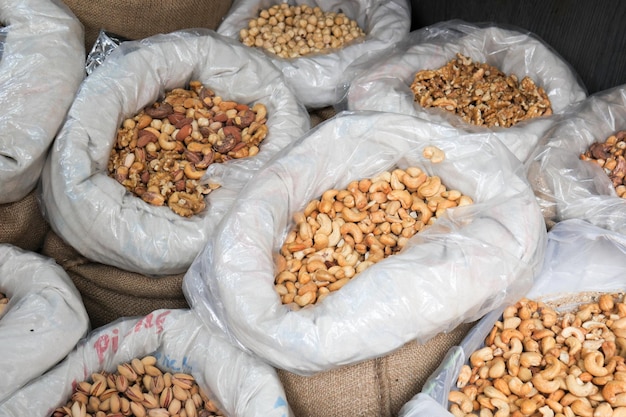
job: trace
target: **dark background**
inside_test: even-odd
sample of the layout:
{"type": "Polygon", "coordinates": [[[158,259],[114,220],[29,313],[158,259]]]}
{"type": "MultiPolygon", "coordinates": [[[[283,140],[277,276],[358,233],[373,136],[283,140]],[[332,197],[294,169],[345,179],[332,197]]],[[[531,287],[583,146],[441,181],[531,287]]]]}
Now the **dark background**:
{"type": "Polygon", "coordinates": [[[488,22],[516,26],[522,30],[534,33],[569,63],[579,75],[590,94],[613,87],[626,85],[626,0],[450,0],[411,0],[412,31],[443,21],[458,19],[475,23],[484,23],[488,22]]]}

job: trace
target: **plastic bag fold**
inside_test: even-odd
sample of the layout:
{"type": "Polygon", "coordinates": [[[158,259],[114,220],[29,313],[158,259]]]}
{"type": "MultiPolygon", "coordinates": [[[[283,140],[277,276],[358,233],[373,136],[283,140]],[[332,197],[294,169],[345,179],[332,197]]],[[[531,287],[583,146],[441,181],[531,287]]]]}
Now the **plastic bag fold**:
{"type": "MultiPolygon", "coordinates": [[[[319,53],[290,59],[281,58],[273,54],[267,53],[274,64],[280,69],[300,100],[309,108],[319,108],[337,104],[336,88],[341,79],[342,72],[355,60],[361,56],[372,52],[386,49],[402,39],[409,33],[411,24],[410,3],[405,0],[315,0],[311,1],[301,0],[291,0],[290,5],[307,5],[320,8],[323,12],[344,12],[348,18],[357,21],[359,27],[365,32],[366,36],[364,40],[324,54],[319,53]]],[[[248,27],[248,21],[257,17],[260,10],[268,8],[280,2],[273,0],[235,0],[230,9],[217,29],[218,33],[238,40],[240,30],[248,27]]]]}
{"type": "Polygon", "coordinates": [[[526,163],[527,174],[547,223],[551,225],[557,222],[568,219],[581,219],[603,228],[626,234],[626,199],[618,197],[611,181],[602,168],[591,162],[581,160],[580,156],[595,142],[604,143],[608,137],[621,130],[626,130],[626,84],[593,94],[583,101],[572,106],[542,138],[537,148],[526,163]]]}
{"type": "Polygon", "coordinates": [[[110,54],[105,62],[86,78],[81,87],[46,162],[40,193],[45,216],[54,231],[65,241],[90,260],[118,267],[130,271],[154,276],[181,273],[185,271],[245,182],[278,151],[308,129],[310,121],[308,114],[285,83],[280,72],[261,54],[208,30],[196,29],[155,36],[139,41],[124,42],[110,54]],[[222,184],[220,188],[206,196],[207,209],[189,218],[183,218],[165,206],[152,206],[129,192],[107,174],[107,165],[118,127],[126,117],[132,117],[144,107],[163,97],[166,91],[185,86],[190,80],[198,80],[224,98],[246,104],[263,103],[267,109],[268,135],[261,144],[259,153],[253,157],[230,161],[224,164],[211,164],[202,180],[222,184]]]}
{"type": "Polygon", "coordinates": [[[11,203],[22,199],[34,189],[39,178],[49,149],[84,76],[85,51],[83,41],[83,26],[66,5],[57,0],[1,0],[0,6],[0,132],[0,204],[11,203]]]}
{"type": "MultiPolygon", "coordinates": [[[[532,33],[515,27],[491,23],[471,23],[460,20],[450,20],[416,30],[387,50],[365,56],[348,67],[338,88],[337,96],[341,98],[337,106],[337,110],[372,110],[397,112],[421,117],[442,123],[449,123],[460,129],[472,131],[473,126],[447,110],[436,108],[425,108],[416,103],[410,87],[417,72],[423,70],[436,70],[456,58],[458,52],[477,62],[490,64],[508,75],[515,74],[520,82],[526,76],[530,77],[537,86],[543,87],[552,105],[553,115],[559,115],[570,105],[587,97],[586,89],[573,67],[541,39],[532,33]]],[[[541,136],[551,125],[553,116],[543,116],[523,121],[511,127],[496,127],[478,126],[482,130],[493,131],[521,161],[526,160],[541,136]]]]}
{"type": "Polygon", "coordinates": [[[309,374],[387,354],[413,339],[422,342],[465,321],[475,320],[503,303],[516,298],[528,289],[542,260],[546,232],[542,217],[517,159],[491,134],[468,135],[450,127],[399,114],[376,112],[343,112],[316,127],[282,152],[259,172],[243,189],[237,202],[224,217],[215,233],[184,276],[183,290],[190,305],[206,323],[216,324],[227,332],[234,343],[256,354],[275,366],[295,373],[309,374]],[[476,204],[449,210],[431,226],[413,236],[402,251],[364,270],[338,291],[332,293],[317,305],[296,311],[283,304],[274,289],[274,266],[272,258],[293,226],[292,215],[329,188],[345,188],[351,180],[373,177],[383,171],[417,165],[430,175],[438,175],[447,189],[456,189],[473,198],[476,204]],[[426,145],[435,145],[447,155],[443,163],[433,164],[421,154],[426,145]]]}
{"type": "Polygon", "coordinates": [[[0,414],[9,417],[23,416],[26,409],[32,417],[49,417],[56,407],[65,405],[71,396],[76,383],[89,379],[92,373],[104,371],[115,372],[118,364],[129,363],[132,359],[152,355],[157,358],[157,366],[163,371],[188,373],[192,375],[199,386],[229,417],[286,417],[292,415],[286,400],[285,394],[274,369],[229,344],[218,332],[207,330],[189,310],[175,310],[161,309],[142,317],[123,318],[90,332],[61,363],[20,390],[0,405],[0,414]]]}
{"type": "Polygon", "coordinates": [[[21,249],[9,244],[0,244],[0,291],[8,297],[9,301],[0,320],[0,354],[3,377],[0,381],[0,402],[24,385],[49,369],[68,354],[89,329],[89,320],[80,294],[65,271],[52,260],[35,253],[21,249]]]}

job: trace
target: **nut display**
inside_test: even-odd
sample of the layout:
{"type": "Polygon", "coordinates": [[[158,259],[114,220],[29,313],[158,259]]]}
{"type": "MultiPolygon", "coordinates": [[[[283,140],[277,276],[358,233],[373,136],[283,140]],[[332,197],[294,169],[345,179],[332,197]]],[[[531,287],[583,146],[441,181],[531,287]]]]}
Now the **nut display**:
{"type": "Polygon", "coordinates": [[[624,154],[626,147],[626,130],[621,130],[610,136],[603,142],[594,142],[585,152],[580,155],[580,159],[594,163],[602,167],[611,180],[618,196],[622,198],[626,198],[626,160],[624,154]]]}
{"type": "Polygon", "coordinates": [[[1,317],[6,309],[7,305],[8,305],[9,299],[4,293],[0,292],[0,317],[1,317]]]}
{"type": "Polygon", "coordinates": [[[473,62],[470,58],[457,53],[457,57],[438,69],[428,69],[417,72],[410,87],[414,95],[414,101],[426,108],[437,107],[454,113],[470,124],[491,127],[510,127],[524,120],[552,114],[551,102],[543,88],[536,85],[530,77],[526,76],[519,82],[515,74],[507,75],[495,67],[484,63],[473,62]]]}
{"type": "Polygon", "coordinates": [[[249,20],[247,28],[241,29],[239,34],[240,40],[244,45],[262,48],[282,58],[295,58],[314,53],[319,53],[340,48],[353,41],[364,37],[365,33],[358,25],[356,21],[349,19],[343,13],[325,12],[318,7],[311,7],[307,5],[300,5],[292,6],[285,2],[260,11],[258,17],[249,20]]]}
{"type": "Polygon", "coordinates": [[[626,416],[626,306],[623,293],[605,293],[589,295],[579,294],[581,300],[563,300],[565,307],[575,301],[578,307],[561,309],[557,306],[525,298],[504,310],[501,321],[496,322],[485,340],[484,346],[471,353],[468,364],[463,365],[456,383],[458,390],[449,392],[450,412],[457,417],[499,417],[503,416],[520,417],[526,416],[539,417],[613,417],[626,416]]]}
{"type": "Polygon", "coordinates": [[[54,410],[52,417],[110,417],[114,416],[159,417],[177,416],[182,417],[207,417],[224,415],[199,387],[190,374],[164,372],[156,366],[157,359],[153,356],[145,356],[117,366],[117,372],[108,372],[92,373],[90,380],[78,382],[70,399],[65,406],[59,407],[54,410]]]}
{"type": "Polygon", "coordinates": [[[202,211],[206,205],[203,197],[219,186],[215,184],[203,185],[200,181],[210,164],[226,162],[230,160],[255,156],[259,151],[259,146],[268,134],[266,106],[261,103],[250,105],[225,100],[198,81],[191,81],[188,89],[178,88],[167,92],[163,100],[146,107],[133,117],[125,119],[118,130],[116,141],[111,151],[108,166],[108,173],[128,190],[150,204],[158,206],[166,205],[180,216],[189,217],[202,211]]]}
{"type": "MultiPolygon", "coordinates": [[[[311,200],[303,210],[292,215],[296,226],[288,233],[279,253],[275,255],[276,268],[275,288],[283,304],[292,304],[297,309],[320,301],[332,291],[338,290],[357,274],[379,261],[400,251],[412,236],[430,225],[449,208],[473,204],[472,198],[456,190],[448,190],[439,176],[429,176],[417,166],[382,172],[376,177],[351,181],[345,189],[329,189],[322,194],[320,199],[311,200]]],[[[445,156],[442,150],[428,145],[422,152],[434,163],[442,162],[445,156]]]]}

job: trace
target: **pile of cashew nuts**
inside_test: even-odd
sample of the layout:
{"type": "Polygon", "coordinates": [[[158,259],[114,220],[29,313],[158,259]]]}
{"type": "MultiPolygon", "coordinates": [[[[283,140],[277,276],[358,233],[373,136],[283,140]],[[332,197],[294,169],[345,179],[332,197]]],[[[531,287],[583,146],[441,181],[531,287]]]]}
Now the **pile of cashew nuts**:
{"type": "MultiPolygon", "coordinates": [[[[319,198],[310,201],[303,210],[292,215],[296,226],[288,233],[279,253],[275,254],[276,273],[275,278],[275,289],[284,304],[292,304],[294,309],[319,302],[331,292],[338,290],[356,275],[375,263],[400,251],[412,236],[431,224],[449,208],[473,204],[472,198],[456,190],[448,190],[439,176],[430,176],[416,166],[390,171],[385,171],[372,178],[351,181],[345,189],[328,189],[319,198]]],[[[423,151],[424,156],[434,163],[442,162],[445,156],[442,150],[428,145],[423,151]]]]}
{"type": "Polygon", "coordinates": [[[222,163],[228,160],[255,156],[259,151],[259,145],[268,134],[266,106],[259,102],[252,106],[225,100],[197,81],[191,81],[188,89],[178,88],[167,92],[163,100],[146,107],[133,117],[125,119],[118,131],[116,141],[111,151],[108,167],[109,174],[130,191],[152,205],[160,206],[167,204],[176,213],[187,218],[205,209],[204,196],[219,186],[215,184],[204,185],[199,182],[211,163],[222,163]]]}
{"type": "Polygon", "coordinates": [[[604,143],[599,142],[593,143],[585,152],[580,155],[580,159],[594,163],[601,167],[610,178],[618,196],[622,198],[626,198],[626,159],[624,153],[626,149],[626,130],[621,130],[609,136],[604,143]]]}
{"type": "Polygon", "coordinates": [[[457,417],[523,417],[622,417],[626,415],[626,306],[623,293],[597,295],[573,310],[560,312],[543,302],[524,299],[505,309],[501,321],[496,322],[482,347],[470,355],[469,364],[463,365],[457,380],[457,389],[449,393],[450,412],[457,417]]]}
{"type": "Polygon", "coordinates": [[[239,34],[241,42],[246,46],[262,48],[282,58],[295,58],[314,53],[319,53],[331,49],[337,49],[354,40],[365,36],[364,31],[358,26],[357,22],[346,17],[344,13],[324,12],[318,7],[303,5],[292,6],[287,3],[282,3],[260,11],[258,17],[250,20],[247,28],[241,29],[239,34]]]}

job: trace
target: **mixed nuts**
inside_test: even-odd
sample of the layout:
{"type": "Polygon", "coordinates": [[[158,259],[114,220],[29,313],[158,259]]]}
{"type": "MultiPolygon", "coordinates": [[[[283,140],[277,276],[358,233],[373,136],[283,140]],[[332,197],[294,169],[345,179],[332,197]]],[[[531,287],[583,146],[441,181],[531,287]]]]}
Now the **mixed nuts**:
{"type": "MultiPolygon", "coordinates": [[[[294,214],[295,227],[291,230],[275,258],[276,267],[275,288],[283,304],[292,304],[295,309],[321,301],[332,291],[339,290],[357,274],[377,262],[400,251],[411,237],[431,224],[449,208],[473,204],[472,199],[456,190],[448,190],[438,176],[429,176],[417,166],[383,172],[373,178],[354,180],[344,189],[329,189],[322,194],[320,199],[311,200],[303,210],[294,214]]],[[[423,151],[424,156],[434,163],[442,162],[445,156],[442,150],[428,145],[423,151]]]]}
{"type": "Polygon", "coordinates": [[[599,142],[593,143],[585,152],[580,155],[580,159],[594,163],[603,168],[605,172],[610,178],[618,196],[622,198],[626,198],[626,160],[624,154],[626,147],[626,130],[620,130],[606,139],[603,143],[599,142]]]}
{"type": "Polygon", "coordinates": [[[364,37],[365,33],[358,25],[356,21],[349,19],[344,13],[324,12],[318,7],[311,7],[307,5],[300,5],[292,6],[285,2],[260,11],[257,17],[248,21],[248,27],[240,30],[239,34],[240,40],[246,46],[261,48],[281,58],[295,58],[315,53],[321,53],[326,51],[340,48],[353,41],[364,37]]]}
{"type": "Polygon", "coordinates": [[[156,357],[149,355],[142,358],[135,358],[131,362],[119,364],[116,372],[105,372],[93,373],[89,380],[78,382],[75,387],[71,398],[66,405],[56,408],[51,417],[120,417],[124,416],[147,417],[196,417],[225,416],[204,393],[195,382],[194,376],[184,373],[164,372],[156,366],[157,361],[156,357]]]}
{"type": "Polygon", "coordinates": [[[198,81],[190,81],[189,89],[177,88],[166,93],[163,100],[146,107],[133,117],[125,119],[118,131],[116,141],[111,151],[107,172],[128,190],[152,205],[161,206],[166,204],[180,216],[189,217],[202,211],[206,206],[204,197],[220,185],[210,183],[206,185],[200,181],[210,164],[226,162],[230,160],[254,156],[258,153],[260,144],[268,134],[266,106],[261,103],[250,105],[225,100],[198,81]]]}
{"type": "Polygon", "coordinates": [[[507,75],[495,67],[484,63],[473,62],[471,58],[457,52],[457,57],[442,67],[434,70],[428,69],[417,72],[410,87],[414,95],[414,100],[424,108],[437,107],[454,113],[468,123],[490,127],[510,127],[524,120],[552,114],[551,103],[544,89],[536,85],[530,77],[526,76],[519,82],[515,74],[507,75]]]}

